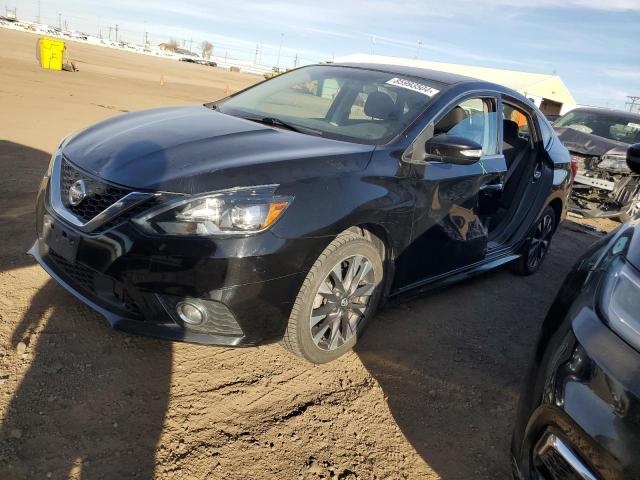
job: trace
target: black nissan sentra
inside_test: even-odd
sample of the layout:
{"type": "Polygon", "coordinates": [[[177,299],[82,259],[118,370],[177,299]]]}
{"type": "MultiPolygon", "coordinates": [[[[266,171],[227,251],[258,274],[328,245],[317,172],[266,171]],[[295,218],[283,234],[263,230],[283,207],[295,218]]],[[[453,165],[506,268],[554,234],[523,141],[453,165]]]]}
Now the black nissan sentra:
{"type": "MultiPolygon", "coordinates": [[[[568,276],[545,320],[521,398],[512,445],[516,478],[528,480],[544,479],[549,480],[607,480],[640,479],[640,216],[636,216],[592,247],[580,260],[568,276]]],[[[631,171],[640,174],[640,144],[628,149],[628,164],[631,171]]]]}
{"type": "Polygon", "coordinates": [[[558,223],[564,218],[572,176],[570,156],[542,114],[526,98],[504,87],[464,77],[415,68],[365,64],[309,66],[275,77],[215,103],[137,112],[111,118],[63,139],[43,180],[37,200],[37,241],[30,252],[57,281],[108,319],[117,329],[171,339],[228,346],[254,345],[279,340],[292,352],[316,363],[330,361],[351,349],[381,302],[411,290],[441,285],[512,262],[521,274],[532,274],[541,264],[558,223]]]}

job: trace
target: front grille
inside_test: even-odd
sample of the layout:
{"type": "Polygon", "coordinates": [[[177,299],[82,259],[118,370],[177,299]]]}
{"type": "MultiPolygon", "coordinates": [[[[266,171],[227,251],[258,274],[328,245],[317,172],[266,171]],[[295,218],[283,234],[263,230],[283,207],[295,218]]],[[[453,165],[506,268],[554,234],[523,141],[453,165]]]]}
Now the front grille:
{"type": "Polygon", "coordinates": [[[590,468],[582,460],[560,437],[553,433],[546,433],[538,442],[534,450],[533,454],[534,467],[538,474],[538,478],[543,478],[549,480],[595,480],[597,477],[590,468]]]}
{"type": "Polygon", "coordinates": [[[76,286],[90,293],[95,293],[96,288],[95,281],[95,272],[82,264],[70,262],[59,255],[52,250],[49,250],[49,256],[64,276],[68,277],[75,282],[76,286]]]}
{"type": "Polygon", "coordinates": [[[70,211],[83,221],[87,222],[129,193],[131,192],[126,189],[113,186],[99,181],[85,174],[76,168],[69,162],[63,158],[61,168],[61,194],[63,205],[70,211]],[[83,180],[85,184],[87,197],[78,205],[74,206],[69,203],[69,188],[79,180],[83,180]]]}
{"type": "Polygon", "coordinates": [[[538,468],[538,471],[546,478],[550,480],[577,480],[578,478],[575,473],[575,472],[565,459],[554,449],[550,449],[539,456],[539,458],[541,463],[538,468]]]}

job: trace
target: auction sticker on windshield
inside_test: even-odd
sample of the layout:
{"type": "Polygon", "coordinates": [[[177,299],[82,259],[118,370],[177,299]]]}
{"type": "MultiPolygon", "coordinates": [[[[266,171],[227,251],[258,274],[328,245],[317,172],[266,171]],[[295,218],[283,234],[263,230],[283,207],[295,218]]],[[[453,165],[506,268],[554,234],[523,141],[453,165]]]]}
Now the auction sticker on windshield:
{"type": "Polygon", "coordinates": [[[386,84],[397,86],[403,88],[417,92],[431,97],[439,93],[439,90],[420,83],[400,78],[395,77],[387,81],[386,84]]]}

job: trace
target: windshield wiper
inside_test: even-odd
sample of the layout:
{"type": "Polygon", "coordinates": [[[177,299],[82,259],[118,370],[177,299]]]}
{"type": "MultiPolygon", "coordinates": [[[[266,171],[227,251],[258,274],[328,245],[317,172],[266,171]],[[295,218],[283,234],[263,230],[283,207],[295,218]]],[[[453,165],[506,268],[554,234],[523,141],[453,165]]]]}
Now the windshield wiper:
{"type": "Polygon", "coordinates": [[[322,132],[312,129],[305,127],[299,127],[286,122],[280,119],[275,117],[244,117],[248,120],[264,124],[287,129],[293,131],[301,133],[307,133],[319,136],[322,136],[322,132]]]}
{"type": "Polygon", "coordinates": [[[299,128],[286,122],[275,117],[265,117],[250,117],[245,119],[259,123],[275,126],[285,128],[294,131],[299,132],[300,130],[299,128]]]}

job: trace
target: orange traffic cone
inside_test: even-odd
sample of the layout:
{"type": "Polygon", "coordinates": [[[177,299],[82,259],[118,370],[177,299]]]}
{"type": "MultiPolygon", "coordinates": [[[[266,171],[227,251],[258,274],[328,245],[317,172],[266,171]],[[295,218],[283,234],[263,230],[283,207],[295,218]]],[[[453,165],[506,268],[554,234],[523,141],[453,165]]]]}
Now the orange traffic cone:
{"type": "Polygon", "coordinates": [[[165,82],[163,73],[162,75],[161,73],[160,80],[160,86],[164,86],[165,82]]]}
{"type": "Polygon", "coordinates": [[[230,87],[227,83],[227,85],[225,89],[225,95],[230,95],[231,91],[230,87]]]}

